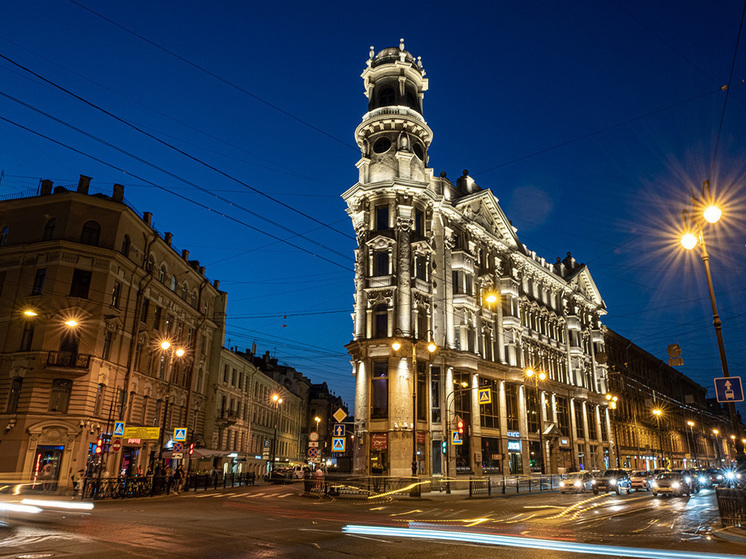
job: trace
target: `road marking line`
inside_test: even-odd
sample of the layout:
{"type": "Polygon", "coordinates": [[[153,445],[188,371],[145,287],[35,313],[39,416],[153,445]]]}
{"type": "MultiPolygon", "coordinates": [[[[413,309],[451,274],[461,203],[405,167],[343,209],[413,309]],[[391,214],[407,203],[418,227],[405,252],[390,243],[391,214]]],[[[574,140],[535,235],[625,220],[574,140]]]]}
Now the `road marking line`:
{"type": "Polygon", "coordinates": [[[405,512],[399,513],[393,513],[389,515],[394,517],[396,516],[400,516],[415,513],[419,512],[423,512],[422,510],[418,509],[413,509],[413,510],[405,512]]]}
{"type": "Polygon", "coordinates": [[[291,493],[287,493],[282,495],[277,496],[278,499],[285,498],[294,494],[291,493]]]}

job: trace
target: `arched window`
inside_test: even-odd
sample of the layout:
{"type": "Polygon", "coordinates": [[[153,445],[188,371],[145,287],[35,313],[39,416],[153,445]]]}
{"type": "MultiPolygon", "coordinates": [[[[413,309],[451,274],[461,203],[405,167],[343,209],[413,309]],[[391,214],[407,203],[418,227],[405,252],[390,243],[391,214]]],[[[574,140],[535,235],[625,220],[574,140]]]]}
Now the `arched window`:
{"type": "Polygon", "coordinates": [[[171,290],[175,292],[177,283],[177,280],[176,275],[172,275],[171,279],[170,288],[171,290]]]}
{"type": "Polygon", "coordinates": [[[9,230],[8,226],[4,226],[0,231],[0,246],[6,246],[7,244],[9,230]]]}
{"type": "Polygon", "coordinates": [[[98,246],[101,229],[99,224],[92,220],[88,221],[83,225],[80,243],[93,246],[98,246]]]}
{"type": "Polygon", "coordinates": [[[407,106],[412,109],[419,112],[419,104],[416,95],[413,91],[409,90],[408,89],[406,97],[407,106]]]}
{"type": "Polygon", "coordinates": [[[196,291],[192,291],[191,295],[190,296],[190,305],[194,308],[198,308],[198,296],[196,291]]]}
{"type": "Polygon", "coordinates": [[[42,241],[47,241],[52,240],[56,224],[56,218],[50,218],[46,223],[44,230],[43,235],[42,241]]]}
{"type": "Polygon", "coordinates": [[[378,106],[389,106],[395,104],[395,91],[393,87],[389,86],[385,86],[381,88],[378,97],[378,106]]]}
{"type": "Polygon", "coordinates": [[[159,275],[158,277],[159,281],[165,285],[167,276],[165,264],[162,264],[159,271],[159,275]]]}
{"type": "Polygon", "coordinates": [[[125,234],[123,238],[121,249],[121,253],[126,257],[130,256],[129,255],[130,250],[131,246],[131,241],[129,235],[125,234]]]}
{"type": "Polygon", "coordinates": [[[183,283],[181,289],[181,298],[186,301],[188,296],[188,288],[186,283],[183,283]]]}
{"type": "Polygon", "coordinates": [[[149,272],[153,270],[154,270],[155,264],[155,259],[153,255],[150,255],[147,262],[146,269],[149,272]]]}

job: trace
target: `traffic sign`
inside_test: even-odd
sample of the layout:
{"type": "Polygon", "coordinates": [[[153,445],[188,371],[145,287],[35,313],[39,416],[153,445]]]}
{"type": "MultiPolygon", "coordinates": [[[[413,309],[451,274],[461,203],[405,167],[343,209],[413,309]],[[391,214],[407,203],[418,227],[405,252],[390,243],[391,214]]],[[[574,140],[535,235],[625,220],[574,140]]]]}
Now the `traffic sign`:
{"type": "Polygon", "coordinates": [[[159,439],[160,431],[160,427],[125,427],[123,437],[129,439],[139,439],[152,440],[159,439]]]}
{"type": "Polygon", "coordinates": [[[124,435],[125,423],[123,422],[115,422],[114,425],[114,433],[113,431],[114,436],[120,436],[120,437],[124,435]]]}
{"type": "Polygon", "coordinates": [[[478,390],[478,396],[479,404],[491,404],[491,388],[483,388],[478,390]]]}
{"type": "Polygon", "coordinates": [[[462,445],[463,443],[461,436],[458,431],[455,430],[451,432],[451,444],[454,445],[462,445]]]}
{"type": "Polygon", "coordinates": [[[311,441],[307,444],[309,448],[313,447],[314,448],[318,448],[319,446],[319,442],[317,441],[311,441]]]}
{"type": "Polygon", "coordinates": [[[269,448],[270,446],[270,440],[264,440],[264,448],[269,448]]]}
{"type": "Polygon", "coordinates": [[[308,437],[309,441],[315,442],[319,440],[319,436],[318,432],[314,431],[313,431],[309,433],[308,437]]]}
{"type": "Polygon", "coordinates": [[[184,442],[186,441],[187,433],[187,428],[176,428],[174,431],[174,435],[173,440],[175,441],[184,442]]]}
{"type": "Polygon", "coordinates": [[[175,453],[179,453],[183,451],[183,444],[179,442],[175,442],[173,445],[172,450],[175,453]]]}
{"type": "Polygon", "coordinates": [[[744,401],[744,395],[741,380],[741,378],[737,376],[733,376],[729,377],[714,378],[717,400],[720,403],[735,402],[740,402],[744,401]]]}
{"type": "Polygon", "coordinates": [[[173,452],[172,454],[172,458],[175,459],[182,459],[183,457],[183,453],[179,452],[173,452]]]}
{"type": "Polygon", "coordinates": [[[339,423],[340,423],[347,417],[347,413],[341,408],[340,408],[331,416],[339,423]]]}
{"type": "Polygon", "coordinates": [[[335,452],[345,452],[345,443],[346,439],[344,438],[336,438],[336,437],[332,439],[332,451],[335,452]]]}
{"type": "Polygon", "coordinates": [[[111,451],[114,452],[118,452],[121,448],[121,441],[118,439],[116,439],[112,442],[111,447],[111,451]]]}
{"type": "Polygon", "coordinates": [[[317,458],[319,454],[319,449],[317,448],[312,447],[308,449],[308,457],[311,458],[317,458]]]}
{"type": "Polygon", "coordinates": [[[340,423],[333,425],[333,436],[336,437],[344,437],[345,435],[345,425],[340,423]]]}

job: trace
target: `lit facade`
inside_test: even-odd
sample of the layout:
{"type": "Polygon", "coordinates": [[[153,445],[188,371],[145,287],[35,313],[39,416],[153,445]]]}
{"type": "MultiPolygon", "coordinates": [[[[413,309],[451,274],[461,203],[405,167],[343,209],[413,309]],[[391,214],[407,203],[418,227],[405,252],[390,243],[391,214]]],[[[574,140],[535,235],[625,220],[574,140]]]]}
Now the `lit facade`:
{"type": "Polygon", "coordinates": [[[369,107],[354,135],[361,150],[357,183],[343,194],[357,236],[353,340],[346,346],[351,356],[356,385],[355,407],[356,471],[394,475],[437,475],[544,472],[602,468],[609,460],[611,431],[605,394],[607,377],[601,319],[606,308],[587,267],[568,257],[551,264],[523,245],[492,192],[479,187],[466,171],[454,184],[442,173],[436,177],[428,164],[428,151],[433,135],[423,116],[423,98],[429,84],[421,64],[401,46],[372,52],[362,76],[369,107]],[[466,423],[460,444],[453,444],[457,417],[466,423]],[[425,347],[430,340],[438,346],[433,354],[425,347]],[[398,352],[392,349],[394,339],[402,343],[398,352]],[[525,374],[529,367],[537,372],[532,378],[525,374]]]}

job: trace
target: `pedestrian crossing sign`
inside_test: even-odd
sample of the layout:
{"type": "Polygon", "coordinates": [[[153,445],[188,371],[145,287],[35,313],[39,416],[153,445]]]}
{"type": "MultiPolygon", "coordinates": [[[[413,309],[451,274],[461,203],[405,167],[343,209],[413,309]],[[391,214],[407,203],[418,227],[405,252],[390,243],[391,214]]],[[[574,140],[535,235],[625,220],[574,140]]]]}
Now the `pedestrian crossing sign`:
{"type": "Polygon", "coordinates": [[[345,452],[345,443],[346,439],[344,438],[338,438],[336,437],[332,439],[332,451],[335,452],[345,452]]]}
{"type": "Polygon", "coordinates": [[[115,422],[114,427],[114,436],[124,436],[125,422],[115,422]]]}
{"type": "Polygon", "coordinates": [[[479,404],[491,404],[491,388],[482,388],[478,390],[478,394],[479,404]]]}
{"type": "Polygon", "coordinates": [[[455,430],[453,430],[451,436],[452,436],[451,440],[451,444],[454,445],[462,445],[463,441],[459,432],[455,430]]]}
{"type": "Polygon", "coordinates": [[[174,431],[173,441],[177,441],[182,442],[186,441],[187,432],[187,428],[176,428],[174,431]]]}

